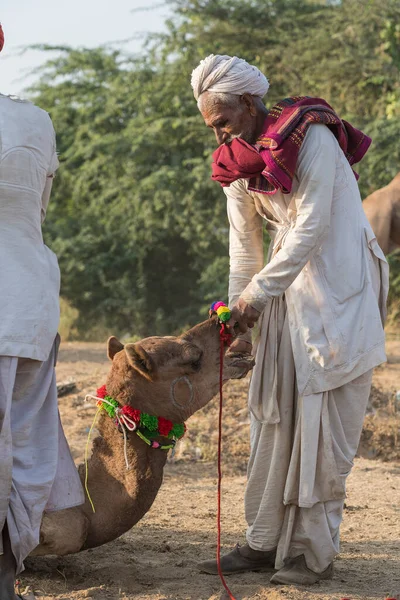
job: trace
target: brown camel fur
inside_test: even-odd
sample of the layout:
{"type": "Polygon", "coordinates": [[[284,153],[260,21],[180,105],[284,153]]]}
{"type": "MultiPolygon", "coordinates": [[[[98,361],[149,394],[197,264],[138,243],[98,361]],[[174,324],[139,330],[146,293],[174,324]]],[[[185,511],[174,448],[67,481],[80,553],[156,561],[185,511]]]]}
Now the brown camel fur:
{"type": "MultiPolygon", "coordinates": [[[[128,432],[128,456],[130,468],[126,468],[123,450],[123,437],[110,417],[103,410],[98,423],[99,436],[95,439],[89,465],[89,490],[96,509],[94,514],[87,498],[85,505],[56,512],[44,513],[41,530],[40,543],[32,555],[65,555],[104,544],[120,536],[138,522],[151,507],[161,485],[168,452],[151,448],[133,432],[128,432]]],[[[138,343],[124,346],[115,338],[108,340],[108,356],[113,361],[106,383],[108,393],[122,405],[128,404],[139,410],[168,419],[175,423],[184,422],[195,412],[208,403],[219,390],[220,341],[218,320],[213,318],[198,325],[179,337],[150,337],[138,343]]],[[[241,355],[227,351],[224,362],[223,379],[240,378],[246,375],[255,363],[250,355],[241,355]]],[[[79,470],[82,483],[85,475],[83,464],[79,470]]],[[[167,444],[166,438],[157,438],[167,444]]]]}
{"type": "Polygon", "coordinates": [[[386,186],[374,192],[363,201],[363,207],[366,215],[376,236],[378,243],[386,255],[400,246],[400,173],[398,173],[394,179],[386,186]]]}

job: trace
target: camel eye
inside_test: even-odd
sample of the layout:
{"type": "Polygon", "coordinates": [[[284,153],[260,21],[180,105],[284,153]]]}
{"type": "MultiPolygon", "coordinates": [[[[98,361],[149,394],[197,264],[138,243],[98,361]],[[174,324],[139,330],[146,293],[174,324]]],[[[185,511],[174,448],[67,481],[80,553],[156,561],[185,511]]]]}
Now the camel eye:
{"type": "Polygon", "coordinates": [[[201,353],[196,359],[191,361],[190,366],[192,367],[193,371],[199,371],[201,367],[201,361],[203,357],[203,353],[201,353]]]}
{"type": "Polygon", "coordinates": [[[184,339],[187,343],[184,349],[183,362],[182,366],[186,368],[188,372],[198,371],[201,367],[201,362],[203,355],[203,350],[195,345],[196,344],[191,343],[189,339],[184,339]]]}
{"type": "Polygon", "coordinates": [[[194,371],[199,371],[201,367],[201,357],[195,361],[191,362],[191,366],[194,371]]]}

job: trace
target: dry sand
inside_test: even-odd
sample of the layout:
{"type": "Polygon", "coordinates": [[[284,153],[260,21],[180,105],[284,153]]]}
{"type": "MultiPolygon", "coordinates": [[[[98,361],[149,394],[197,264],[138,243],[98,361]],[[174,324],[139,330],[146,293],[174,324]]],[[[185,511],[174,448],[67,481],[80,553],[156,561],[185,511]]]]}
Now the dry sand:
{"type": "MultiPolygon", "coordinates": [[[[215,400],[190,420],[188,434],[165,470],[165,480],[152,509],[138,525],[118,540],[103,547],[72,556],[29,559],[21,580],[24,585],[31,585],[41,600],[118,600],[216,600],[222,597],[219,579],[197,572],[196,562],[214,556],[216,540],[216,430],[217,404],[215,400]]],[[[383,600],[389,597],[400,600],[400,450],[397,438],[400,432],[400,406],[396,405],[394,393],[400,386],[400,342],[392,339],[388,344],[388,363],[376,370],[369,414],[366,418],[359,458],[348,481],[348,494],[342,531],[342,552],[335,562],[335,579],[309,588],[270,586],[268,573],[252,573],[228,577],[228,582],[237,600],[339,600],[344,597],[353,600],[383,600]]],[[[248,419],[246,407],[246,381],[230,382],[225,389],[223,511],[223,538],[224,550],[244,540],[243,496],[246,482],[245,472],[248,449],[248,419]]],[[[87,432],[96,409],[84,404],[84,396],[103,384],[109,365],[105,355],[105,344],[64,343],[61,350],[57,369],[58,381],[74,380],[77,384],[76,392],[60,398],[60,409],[64,426],[75,460],[82,461],[87,432]]]]}

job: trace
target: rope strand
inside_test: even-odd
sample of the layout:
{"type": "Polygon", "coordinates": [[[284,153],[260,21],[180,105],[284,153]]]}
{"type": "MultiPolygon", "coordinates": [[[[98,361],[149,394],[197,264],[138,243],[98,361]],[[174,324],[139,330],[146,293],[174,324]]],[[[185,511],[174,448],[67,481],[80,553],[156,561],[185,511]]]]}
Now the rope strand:
{"type": "MultiPolygon", "coordinates": [[[[88,485],[88,456],[89,446],[91,434],[97,420],[97,418],[101,410],[101,407],[99,407],[96,412],[95,416],[89,431],[85,449],[85,490],[90,503],[92,508],[93,513],[95,513],[95,507],[89,492],[88,485]]],[[[92,396],[86,396],[85,401],[87,397],[94,397],[92,396]]]]}
{"type": "Polygon", "coordinates": [[[222,420],[223,398],[223,376],[224,354],[224,349],[225,343],[229,343],[231,339],[231,335],[226,331],[224,323],[221,323],[220,336],[220,364],[219,387],[219,394],[220,398],[219,409],[219,424],[218,447],[218,491],[217,514],[217,563],[218,573],[222,583],[228,595],[230,600],[236,600],[232,594],[224,578],[221,567],[221,558],[220,554],[221,550],[221,495],[222,473],[221,465],[222,445],[222,420]]]}
{"type": "MultiPolygon", "coordinates": [[[[130,466],[127,454],[127,438],[126,431],[125,427],[131,432],[136,430],[136,423],[126,415],[124,415],[118,407],[115,411],[115,416],[117,420],[119,426],[122,432],[124,440],[124,446],[123,446],[126,469],[129,470],[130,466]]],[[[115,406],[105,398],[99,398],[89,394],[85,396],[85,401],[89,398],[105,403],[113,408],[115,406]]],[[[101,410],[101,405],[95,416],[95,419],[90,430],[87,443],[87,448],[88,446],[91,432],[96,421],[99,410],[101,410]]],[[[87,474],[87,465],[86,467],[86,476],[87,474]]]]}

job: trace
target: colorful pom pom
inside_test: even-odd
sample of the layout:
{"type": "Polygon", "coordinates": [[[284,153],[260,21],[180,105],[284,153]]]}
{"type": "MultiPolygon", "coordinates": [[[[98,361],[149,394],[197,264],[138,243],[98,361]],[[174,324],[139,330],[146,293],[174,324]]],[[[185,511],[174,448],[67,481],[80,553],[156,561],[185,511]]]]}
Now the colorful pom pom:
{"type": "Polygon", "coordinates": [[[97,397],[103,399],[104,399],[107,394],[106,385],[104,385],[97,389],[97,397]]]}
{"type": "Polygon", "coordinates": [[[163,418],[164,417],[159,417],[158,420],[158,430],[160,434],[164,436],[168,436],[173,427],[173,423],[167,419],[163,418]]]}
{"type": "Polygon", "coordinates": [[[0,25],[0,52],[1,52],[4,46],[4,33],[1,24],[0,25]]]}
{"type": "Polygon", "coordinates": [[[185,426],[182,422],[182,424],[174,424],[172,428],[168,437],[174,437],[178,439],[179,439],[184,436],[185,430],[185,426]]]}
{"type": "Polygon", "coordinates": [[[229,320],[231,316],[231,312],[229,308],[225,305],[223,305],[218,308],[216,312],[220,321],[224,323],[228,321],[230,321],[229,320]]]}
{"type": "Polygon", "coordinates": [[[217,312],[220,307],[224,307],[226,306],[224,302],[220,301],[216,302],[214,304],[213,310],[217,312]]]}
{"type": "Polygon", "coordinates": [[[226,323],[230,319],[231,315],[231,311],[225,303],[221,301],[217,301],[212,304],[209,313],[211,317],[216,312],[219,319],[222,323],[226,323]]]}
{"type": "Polygon", "coordinates": [[[132,407],[128,405],[124,405],[122,408],[122,413],[126,415],[135,422],[139,424],[141,416],[141,411],[137,409],[133,409],[132,407]]]}
{"type": "Polygon", "coordinates": [[[119,407],[119,403],[110,396],[106,395],[104,399],[105,401],[106,399],[108,403],[104,402],[102,402],[102,407],[108,414],[111,418],[115,418],[116,415],[115,410],[119,407]]]}
{"type": "Polygon", "coordinates": [[[181,438],[184,434],[187,426],[183,423],[179,424],[174,424],[169,420],[163,417],[157,417],[133,408],[129,405],[125,405],[121,407],[117,400],[108,395],[105,384],[97,389],[97,405],[105,410],[119,428],[126,426],[132,431],[136,430],[136,433],[153,448],[160,448],[167,450],[175,446],[176,440],[181,438]],[[138,428],[140,426],[152,434],[149,436],[153,438],[156,433],[171,439],[170,445],[162,446],[158,441],[147,439],[144,435],[138,428]],[[118,414],[127,416],[136,424],[136,428],[131,424],[132,428],[127,426],[125,422],[117,417],[118,414]]]}
{"type": "Polygon", "coordinates": [[[219,316],[220,321],[224,323],[228,322],[230,320],[231,316],[231,311],[227,312],[225,312],[220,315],[219,316]]]}
{"type": "Polygon", "coordinates": [[[146,413],[142,413],[141,415],[140,422],[141,426],[145,427],[150,431],[157,431],[158,425],[158,418],[155,416],[150,415],[146,413]]]}

